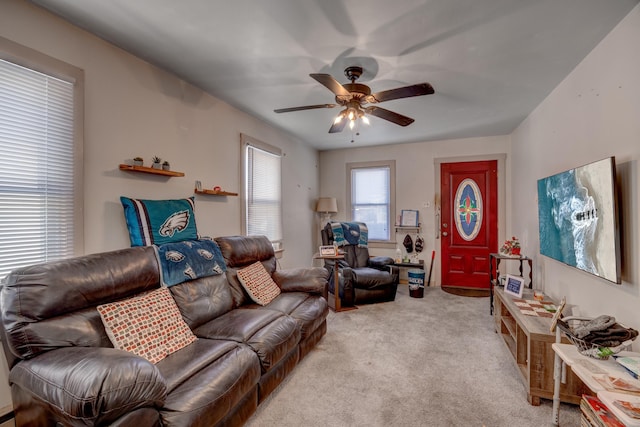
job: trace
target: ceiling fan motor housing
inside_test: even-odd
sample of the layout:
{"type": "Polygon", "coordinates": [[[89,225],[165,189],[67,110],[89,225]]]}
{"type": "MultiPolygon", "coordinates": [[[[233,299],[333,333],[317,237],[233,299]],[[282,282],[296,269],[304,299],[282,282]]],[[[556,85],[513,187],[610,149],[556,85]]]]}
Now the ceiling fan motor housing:
{"type": "Polygon", "coordinates": [[[371,94],[371,89],[367,86],[363,84],[353,83],[349,83],[342,86],[351,93],[348,95],[336,95],[335,99],[340,105],[344,105],[348,102],[353,99],[360,100],[367,102],[364,98],[371,94]]]}

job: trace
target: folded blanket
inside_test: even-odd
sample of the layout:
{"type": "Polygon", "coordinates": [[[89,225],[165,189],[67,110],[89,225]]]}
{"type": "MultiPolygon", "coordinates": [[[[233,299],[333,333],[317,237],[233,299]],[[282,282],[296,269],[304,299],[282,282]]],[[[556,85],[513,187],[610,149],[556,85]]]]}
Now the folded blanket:
{"type": "Polygon", "coordinates": [[[579,338],[584,338],[589,334],[594,331],[598,331],[605,330],[612,326],[616,323],[616,319],[614,317],[606,315],[602,315],[597,317],[574,328],[573,333],[579,338]]]}
{"type": "Polygon", "coordinates": [[[368,229],[365,223],[359,222],[332,222],[330,223],[333,235],[333,239],[337,246],[341,247],[347,244],[354,245],[361,247],[368,247],[368,229]]]}
{"type": "Polygon", "coordinates": [[[190,280],[213,275],[222,274],[226,271],[226,264],[218,246],[213,240],[206,240],[190,240],[156,245],[156,252],[161,269],[161,282],[166,286],[172,286],[190,280]]]}
{"type": "Polygon", "coordinates": [[[603,347],[615,347],[628,340],[634,340],[638,335],[638,331],[632,328],[627,328],[617,323],[605,330],[593,331],[583,338],[585,342],[603,347]]]}

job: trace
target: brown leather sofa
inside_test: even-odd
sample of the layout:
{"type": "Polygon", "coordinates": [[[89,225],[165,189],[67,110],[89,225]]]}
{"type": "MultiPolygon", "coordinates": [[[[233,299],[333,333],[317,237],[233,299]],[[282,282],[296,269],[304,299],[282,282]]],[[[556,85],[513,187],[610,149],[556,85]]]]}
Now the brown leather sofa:
{"type": "Polygon", "coordinates": [[[170,290],[184,319],[198,339],[154,365],[145,359],[112,347],[95,306],[136,295],[159,287],[160,273],[154,250],[147,246],[91,255],[18,269],[8,276],[0,294],[3,342],[10,368],[9,377],[17,426],[74,426],[101,425],[124,426],[213,426],[242,425],[296,365],[326,333],[328,272],[322,268],[276,270],[276,261],[270,241],[263,237],[219,237],[217,241],[227,264],[226,274],[201,278],[173,286],[170,290]],[[283,292],[267,306],[256,305],[250,300],[237,279],[237,270],[260,260],[283,292]]]}

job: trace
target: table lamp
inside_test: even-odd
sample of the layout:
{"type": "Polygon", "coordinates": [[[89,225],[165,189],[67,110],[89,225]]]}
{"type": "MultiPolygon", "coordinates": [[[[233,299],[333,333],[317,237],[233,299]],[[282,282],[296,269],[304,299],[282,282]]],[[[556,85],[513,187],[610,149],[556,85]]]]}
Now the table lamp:
{"type": "Polygon", "coordinates": [[[315,211],[323,214],[321,218],[321,229],[331,218],[331,213],[338,213],[337,202],[336,198],[332,197],[320,197],[317,202],[315,211]]]}

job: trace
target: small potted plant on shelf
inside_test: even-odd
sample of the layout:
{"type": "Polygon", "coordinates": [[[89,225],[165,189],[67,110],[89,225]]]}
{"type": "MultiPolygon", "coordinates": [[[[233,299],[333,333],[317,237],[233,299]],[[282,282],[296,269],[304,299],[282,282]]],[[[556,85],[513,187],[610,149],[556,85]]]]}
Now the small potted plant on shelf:
{"type": "Polygon", "coordinates": [[[133,158],[134,166],[143,166],[144,161],[142,157],[141,157],[138,156],[133,158]]]}
{"type": "Polygon", "coordinates": [[[165,170],[170,170],[170,164],[169,162],[165,160],[162,164],[162,169],[165,170]]]}
{"type": "Polygon", "coordinates": [[[512,236],[511,240],[506,240],[503,245],[500,249],[500,253],[505,255],[514,256],[520,256],[521,248],[519,240],[514,236],[512,236]]]}
{"type": "Polygon", "coordinates": [[[512,245],[511,254],[515,256],[520,256],[521,252],[521,248],[519,240],[514,236],[512,236],[512,240],[511,241],[512,245]]]}
{"type": "Polygon", "coordinates": [[[152,167],[155,169],[161,169],[161,158],[157,156],[153,156],[152,161],[152,167]]]}

